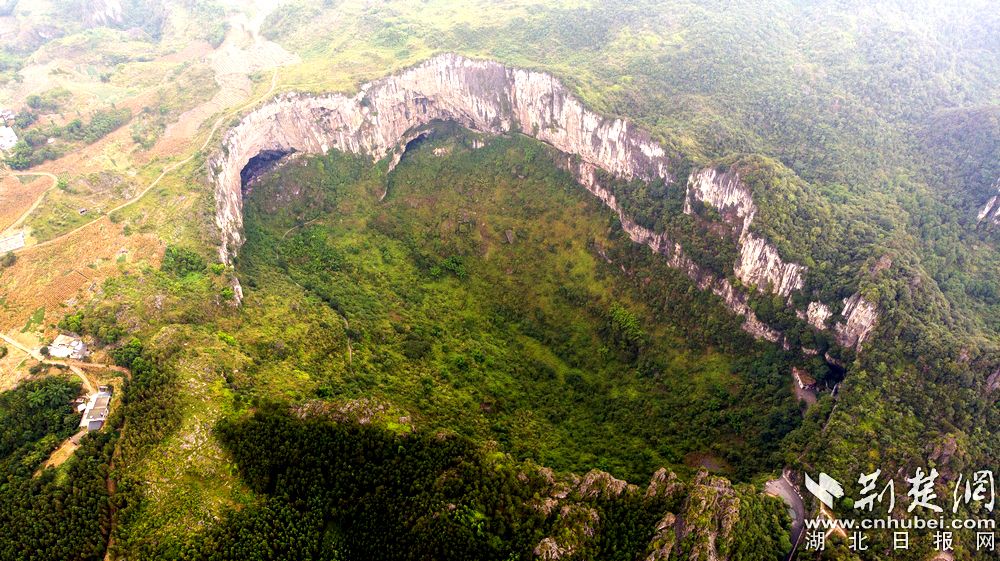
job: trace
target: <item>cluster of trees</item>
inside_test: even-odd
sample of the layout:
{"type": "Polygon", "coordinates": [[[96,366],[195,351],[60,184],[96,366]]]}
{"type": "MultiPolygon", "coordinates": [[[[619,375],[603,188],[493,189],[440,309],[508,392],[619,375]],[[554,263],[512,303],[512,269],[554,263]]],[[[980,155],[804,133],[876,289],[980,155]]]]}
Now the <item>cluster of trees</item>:
{"type": "Polygon", "coordinates": [[[59,377],[24,383],[14,391],[0,393],[0,457],[7,458],[25,445],[33,444],[47,435],[52,434],[58,438],[68,436],[76,424],[70,403],[79,393],[80,389],[79,385],[59,377]]]}
{"type": "Polygon", "coordinates": [[[165,250],[163,259],[161,263],[161,270],[167,273],[179,277],[183,277],[189,274],[204,272],[207,266],[206,260],[197,252],[189,248],[170,245],[165,250]]]}
{"type": "Polygon", "coordinates": [[[99,342],[109,345],[117,342],[126,334],[126,330],[117,321],[115,315],[119,310],[114,307],[101,310],[82,310],[65,315],[58,325],[60,329],[79,334],[87,333],[94,336],[99,342]]]}
{"type": "Polygon", "coordinates": [[[161,101],[154,107],[144,107],[142,111],[133,119],[130,129],[132,141],[146,150],[150,150],[165,130],[168,123],[168,118],[170,115],[170,109],[161,97],[161,101]]]}
{"type": "Polygon", "coordinates": [[[28,129],[18,128],[20,139],[3,161],[13,169],[25,169],[62,156],[68,144],[81,143],[93,143],[121,126],[131,118],[131,111],[127,108],[109,108],[95,111],[88,122],[77,118],[62,126],[53,124],[28,129]],[[62,142],[51,142],[54,138],[62,142]]]}
{"type": "Polygon", "coordinates": [[[12,266],[16,263],[17,257],[12,251],[8,251],[8,252],[4,254],[2,258],[0,258],[0,272],[4,269],[12,266]]]}
{"type": "Polygon", "coordinates": [[[54,113],[60,110],[63,106],[66,100],[72,96],[71,92],[64,88],[55,88],[39,94],[33,94],[28,96],[25,101],[26,105],[36,114],[54,113]]]}
{"type": "Polygon", "coordinates": [[[71,400],[80,393],[80,382],[59,377],[50,377],[25,383],[13,390],[0,394],[0,527],[8,531],[0,532],[0,559],[18,559],[63,560],[68,559],[103,560],[109,530],[110,504],[106,480],[115,437],[111,431],[84,436],[77,451],[59,467],[43,469],[42,464],[59,443],[77,430],[79,415],[74,412],[71,400]]]}

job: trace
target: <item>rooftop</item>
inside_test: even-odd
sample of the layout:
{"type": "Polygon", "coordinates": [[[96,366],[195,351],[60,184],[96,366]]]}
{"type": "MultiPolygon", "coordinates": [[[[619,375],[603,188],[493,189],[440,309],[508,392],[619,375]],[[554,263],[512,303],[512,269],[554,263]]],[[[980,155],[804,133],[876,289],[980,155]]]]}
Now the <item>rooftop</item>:
{"type": "Polygon", "coordinates": [[[805,370],[793,367],[793,375],[802,386],[816,385],[816,380],[805,370]]]}
{"type": "Polygon", "coordinates": [[[101,391],[92,395],[89,400],[80,423],[80,427],[87,428],[91,422],[96,421],[103,422],[108,416],[110,405],[111,393],[106,391],[101,391]]]}

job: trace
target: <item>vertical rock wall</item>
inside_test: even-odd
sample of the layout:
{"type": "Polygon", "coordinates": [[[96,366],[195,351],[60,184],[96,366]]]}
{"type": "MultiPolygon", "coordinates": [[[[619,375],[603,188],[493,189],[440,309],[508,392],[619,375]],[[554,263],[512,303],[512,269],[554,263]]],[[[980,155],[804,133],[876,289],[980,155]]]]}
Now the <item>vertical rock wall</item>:
{"type": "Polygon", "coordinates": [[[671,182],[668,158],[663,148],[649,138],[648,134],[620,119],[607,119],[585,108],[562,84],[548,74],[508,68],[495,62],[473,60],[451,54],[441,55],[399,74],[366,84],[353,98],[337,94],[315,96],[284,94],[249,114],[225,135],[222,150],[209,161],[216,189],[217,207],[216,222],[224,238],[219,255],[226,261],[242,243],[242,200],[238,173],[252,157],[264,150],[289,152],[324,153],[331,149],[364,154],[378,161],[395,151],[410,130],[437,121],[454,121],[470,129],[490,133],[523,132],[619,177],[671,182]]]}
{"type": "MultiPolygon", "coordinates": [[[[703,289],[719,295],[731,310],[745,317],[744,329],[757,337],[778,342],[782,335],[759,320],[747,304],[747,297],[725,278],[715,278],[686,256],[679,245],[639,225],[625,215],[612,194],[598,183],[597,169],[623,179],[672,182],[669,157],[663,147],[653,141],[647,133],[620,119],[604,117],[586,108],[557,80],[548,74],[507,67],[491,61],[474,60],[445,53],[403,72],[364,85],[355,96],[282,94],[248,114],[225,134],[220,150],[209,159],[209,169],[216,193],[216,223],[221,234],[220,258],[228,263],[243,243],[241,171],[254,156],[266,151],[322,154],[332,149],[368,156],[376,161],[391,156],[390,166],[396,163],[416,130],[435,121],[453,121],[469,129],[495,134],[519,132],[533,137],[568,155],[564,166],[593,194],[616,213],[630,238],[667,257],[672,266],[682,269],[703,289]]],[[[804,266],[784,262],[773,245],[749,230],[757,209],[737,173],[706,169],[690,176],[685,211],[695,199],[716,207],[733,226],[740,239],[740,255],[733,272],[742,282],[786,297],[803,286],[804,266]]]]}
{"type": "Polygon", "coordinates": [[[698,201],[713,207],[732,225],[737,236],[740,252],[738,260],[734,267],[734,273],[745,285],[756,286],[759,291],[771,292],[787,297],[804,286],[803,276],[807,270],[805,266],[785,262],[780,256],[776,247],[760,236],[751,232],[750,227],[758,211],[748,187],[740,181],[739,173],[732,169],[722,172],[709,168],[693,173],[689,179],[684,205],[684,213],[693,214],[692,202],[698,201]]]}
{"type": "MultiPolygon", "coordinates": [[[[786,297],[804,287],[803,275],[808,271],[805,266],[784,261],[773,244],[751,231],[751,225],[758,211],[748,187],[740,181],[738,172],[734,169],[721,172],[711,167],[694,173],[689,177],[683,211],[693,215],[693,203],[697,201],[715,208],[727,222],[731,223],[738,238],[739,254],[733,273],[745,284],[756,287],[758,291],[774,293],[786,297]]],[[[869,337],[878,319],[878,309],[856,293],[846,300],[841,319],[835,326],[836,340],[843,346],[858,347],[869,337]]],[[[819,331],[827,329],[827,321],[832,315],[827,305],[820,302],[811,302],[805,311],[799,311],[799,316],[819,331]]]]}
{"type": "Polygon", "coordinates": [[[844,300],[844,308],[841,315],[844,317],[844,321],[839,323],[835,326],[836,340],[841,346],[860,348],[861,344],[868,338],[874,328],[878,318],[877,307],[866,301],[860,294],[856,293],[849,298],[844,300]]]}

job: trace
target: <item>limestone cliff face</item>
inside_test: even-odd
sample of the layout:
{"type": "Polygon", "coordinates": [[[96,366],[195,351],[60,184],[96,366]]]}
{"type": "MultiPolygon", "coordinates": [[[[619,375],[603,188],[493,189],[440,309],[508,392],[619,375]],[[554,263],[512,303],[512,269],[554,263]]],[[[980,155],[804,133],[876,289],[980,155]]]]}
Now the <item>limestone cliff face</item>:
{"type": "Polygon", "coordinates": [[[265,150],[324,153],[330,149],[365,154],[378,161],[395,151],[409,132],[436,120],[454,121],[470,129],[491,133],[523,132],[619,177],[670,181],[667,154],[645,132],[620,119],[607,119],[585,108],[559,81],[546,74],[509,68],[495,62],[474,60],[446,53],[399,74],[366,84],[353,98],[337,94],[314,96],[286,94],[252,112],[224,136],[223,150],[210,161],[215,182],[218,208],[216,220],[224,239],[220,255],[226,260],[242,244],[242,202],[239,172],[252,157],[265,150]]]}
{"type": "Polygon", "coordinates": [[[745,283],[755,286],[760,290],[765,290],[787,297],[794,291],[801,290],[804,285],[802,275],[807,268],[797,264],[784,262],[778,253],[777,249],[765,239],[749,232],[740,242],[740,256],[735,268],[735,275],[745,283]]]}
{"type": "MultiPolygon", "coordinates": [[[[714,207],[733,228],[738,238],[740,253],[734,268],[735,276],[745,283],[756,287],[760,291],[767,291],[787,297],[804,287],[803,276],[808,269],[804,266],[783,261],[775,247],[765,239],[753,233],[750,227],[758,211],[748,187],[740,181],[738,172],[732,169],[722,172],[708,167],[692,174],[688,182],[684,206],[684,213],[693,214],[693,203],[697,201],[714,207]]],[[[879,316],[877,308],[856,293],[846,300],[841,319],[835,326],[836,341],[842,346],[858,348],[872,333],[879,316]]],[[[798,316],[818,330],[826,330],[832,313],[827,305],[821,302],[810,302],[806,310],[797,311],[798,316]]]]}
{"type": "Polygon", "coordinates": [[[805,266],[786,262],[781,258],[776,248],[765,239],[751,232],[750,227],[758,211],[749,190],[740,180],[738,172],[731,169],[723,173],[709,167],[692,174],[688,182],[683,212],[693,214],[692,202],[699,201],[714,207],[726,221],[731,223],[738,238],[740,254],[734,269],[735,276],[746,284],[756,286],[758,290],[771,292],[787,297],[804,286],[803,275],[807,270],[805,266]]]}
{"type": "Polygon", "coordinates": [[[122,23],[123,10],[120,0],[97,0],[90,3],[85,9],[85,16],[90,24],[100,26],[117,25],[122,23]]]}
{"type": "MultiPolygon", "coordinates": [[[[643,228],[623,212],[611,192],[599,184],[598,169],[619,178],[671,182],[668,153],[643,131],[621,119],[606,118],[587,109],[558,80],[548,75],[446,53],[393,76],[365,84],[355,96],[284,93],[249,113],[225,134],[221,149],[209,158],[209,172],[216,191],[216,223],[221,233],[220,258],[228,262],[243,243],[241,171],[252,158],[264,152],[323,154],[332,149],[368,156],[376,161],[389,157],[390,167],[399,161],[406,143],[420,134],[421,128],[435,121],[453,121],[469,129],[494,134],[521,132],[548,144],[567,155],[563,165],[586,188],[619,215],[623,227],[632,240],[668,257],[669,264],[682,270],[703,289],[720,296],[731,310],[745,317],[744,330],[759,338],[779,342],[781,334],[760,321],[748,306],[746,294],[737,289],[725,278],[716,278],[686,256],[680,246],[659,233],[643,228]]],[[[786,296],[803,287],[804,266],[784,262],[770,243],[749,231],[757,207],[737,174],[703,170],[689,178],[687,211],[692,200],[701,200],[718,208],[740,233],[741,253],[733,271],[744,282],[786,296]]]]}
{"type": "Polygon", "coordinates": [[[700,201],[713,207],[729,222],[735,225],[738,233],[741,238],[747,233],[757,211],[757,207],[753,201],[749,189],[740,181],[739,174],[732,169],[722,172],[709,168],[692,173],[689,177],[683,211],[687,214],[693,214],[692,202],[700,201]]]}
{"type": "Polygon", "coordinates": [[[844,308],[841,314],[844,319],[835,326],[836,341],[844,347],[856,347],[860,349],[862,343],[868,338],[875,326],[878,316],[878,312],[876,306],[866,301],[858,292],[844,300],[844,308]]]}
{"type": "Polygon", "coordinates": [[[666,256],[671,267],[681,270],[703,290],[708,290],[720,297],[731,311],[745,318],[742,328],[756,338],[776,342],[781,341],[781,333],[771,328],[759,320],[754,312],[749,306],[747,296],[736,290],[727,278],[718,278],[697,264],[686,255],[680,245],[669,240],[664,234],[654,232],[636,223],[624,214],[613,194],[598,182],[596,166],[585,162],[574,165],[572,158],[567,158],[564,165],[587,190],[617,214],[623,229],[633,242],[647,245],[655,252],[666,256]]]}
{"type": "Polygon", "coordinates": [[[822,303],[816,302],[811,302],[808,306],[806,313],[806,319],[812,326],[819,330],[823,330],[827,328],[827,321],[831,316],[832,314],[828,306],[822,303]]]}
{"type": "Polygon", "coordinates": [[[984,387],[984,393],[987,395],[991,395],[991,394],[1000,390],[1000,367],[999,367],[991,373],[987,378],[984,387]]]}
{"type": "Polygon", "coordinates": [[[988,200],[978,215],[978,220],[980,223],[985,222],[992,225],[1000,225],[1000,178],[998,178],[993,188],[998,193],[988,200]]]}

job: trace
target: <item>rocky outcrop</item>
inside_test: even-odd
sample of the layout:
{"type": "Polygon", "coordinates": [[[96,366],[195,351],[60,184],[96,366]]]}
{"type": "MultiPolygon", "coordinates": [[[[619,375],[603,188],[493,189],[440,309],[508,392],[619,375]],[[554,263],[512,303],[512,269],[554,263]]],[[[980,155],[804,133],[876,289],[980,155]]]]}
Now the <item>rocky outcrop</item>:
{"type": "Polygon", "coordinates": [[[687,214],[693,214],[693,203],[697,201],[707,204],[715,208],[727,222],[734,224],[738,235],[742,237],[747,233],[757,211],[749,190],[740,180],[739,175],[735,170],[719,171],[711,167],[692,173],[688,180],[683,210],[687,214]]]}
{"type": "Polygon", "coordinates": [[[844,300],[844,307],[841,313],[843,320],[835,326],[836,342],[845,347],[855,347],[859,349],[864,341],[868,338],[875,326],[878,316],[878,312],[876,306],[866,301],[858,292],[844,300]]]}
{"type": "Polygon", "coordinates": [[[623,480],[615,478],[608,473],[600,470],[593,469],[586,474],[580,482],[577,490],[580,496],[587,499],[596,497],[608,499],[621,496],[623,493],[634,494],[638,493],[638,487],[630,484],[623,480]]]}
{"type": "Polygon", "coordinates": [[[749,232],[745,237],[740,239],[740,255],[735,268],[735,275],[744,283],[752,286],[756,286],[758,290],[775,293],[785,297],[789,296],[794,291],[801,290],[804,284],[802,276],[807,267],[797,264],[784,262],[778,253],[777,249],[763,238],[749,232]]]}
{"type": "Polygon", "coordinates": [[[689,553],[686,559],[697,560],[718,560],[727,558],[719,552],[727,549],[734,537],[733,530],[740,517],[740,497],[727,479],[710,475],[704,470],[699,472],[692,483],[680,514],[671,522],[670,516],[665,516],[658,525],[646,559],[651,561],[669,559],[674,544],[684,543],[689,553]]]}
{"type": "Polygon", "coordinates": [[[686,255],[679,243],[672,242],[662,233],[654,232],[636,223],[623,213],[615,197],[609,190],[599,184],[596,167],[586,162],[575,163],[573,157],[567,157],[563,164],[587,190],[617,214],[622,227],[633,242],[647,245],[655,252],[666,256],[671,267],[681,270],[702,290],[708,290],[721,298],[727,307],[733,312],[744,317],[742,328],[756,338],[776,342],[781,341],[781,333],[760,321],[748,304],[747,296],[736,290],[727,278],[719,278],[705,270],[686,255]]]}
{"type": "Polygon", "coordinates": [[[597,511],[592,507],[574,503],[563,506],[560,510],[553,531],[553,535],[542,539],[533,551],[536,557],[544,561],[555,561],[560,559],[572,557],[596,537],[601,519],[597,511]]]}
{"type": "Polygon", "coordinates": [[[89,24],[99,26],[107,26],[120,25],[123,20],[123,12],[122,5],[120,0],[96,0],[85,5],[83,14],[89,24]]]}
{"type": "Polygon", "coordinates": [[[832,315],[832,313],[827,305],[820,302],[810,302],[804,315],[804,319],[811,325],[818,330],[823,330],[827,329],[827,321],[832,315]]]}
{"type": "Polygon", "coordinates": [[[1000,390],[1000,367],[999,367],[991,373],[987,378],[984,386],[986,395],[991,395],[991,394],[1000,390]]]}
{"type": "Polygon", "coordinates": [[[645,492],[604,472],[593,470],[581,478],[571,474],[557,476],[550,470],[540,467],[537,473],[521,475],[522,482],[537,478],[546,483],[547,490],[537,503],[539,510],[553,521],[546,536],[539,540],[533,551],[536,558],[547,561],[594,556],[603,526],[599,511],[595,509],[595,504],[608,504],[617,500],[642,501],[648,506],[667,509],[670,504],[677,512],[663,512],[643,553],[643,558],[649,561],[664,561],[669,559],[722,560],[730,558],[735,535],[734,529],[742,514],[741,509],[746,500],[752,500],[752,491],[739,491],[725,478],[713,476],[703,469],[689,482],[683,484],[674,473],[661,468],[653,476],[645,492]]]}
{"type": "Polygon", "coordinates": [[[732,224],[740,246],[740,254],[734,269],[735,274],[745,285],[756,286],[758,290],[775,293],[785,297],[804,286],[803,276],[807,268],[801,265],[785,262],[780,256],[776,248],[764,238],[751,232],[750,227],[758,211],[749,189],[740,180],[738,172],[732,168],[721,173],[712,167],[692,174],[688,181],[683,210],[688,214],[693,214],[693,203],[697,201],[712,206],[722,215],[723,219],[732,224]]]}
{"type": "MultiPolygon", "coordinates": [[[[734,269],[735,276],[746,284],[786,297],[804,286],[803,276],[807,270],[806,266],[785,262],[779,255],[777,249],[765,239],[752,232],[750,227],[758,211],[749,189],[740,180],[738,172],[732,168],[723,172],[710,168],[692,174],[688,182],[684,206],[684,213],[694,214],[694,202],[710,205],[718,211],[724,220],[732,224],[740,247],[740,254],[734,269]]],[[[836,340],[841,346],[858,348],[870,336],[878,319],[878,310],[857,293],[844,301],[843,318],[835,327],[836,340]]],[[[818,330],[825,330],[832,314],[829,307],[821,302],[811,302],[805,311],[798,310],[797,315],[818,330]]]]}
{"type": "Polygon", "coordinates": [[[657,498],[669,498],[682,490],[683,486],[676,474],[661,467],[653,475],[645,493],[646,499],[657,498]]]}
{"type": "Polygon", "coordinates": [[[978,222],[981,223],[985,222],[992,225],[1000,225],[1000,179],[999,177],[993,187],[997,194],[990,198],[978,214],[978,222]]]}

